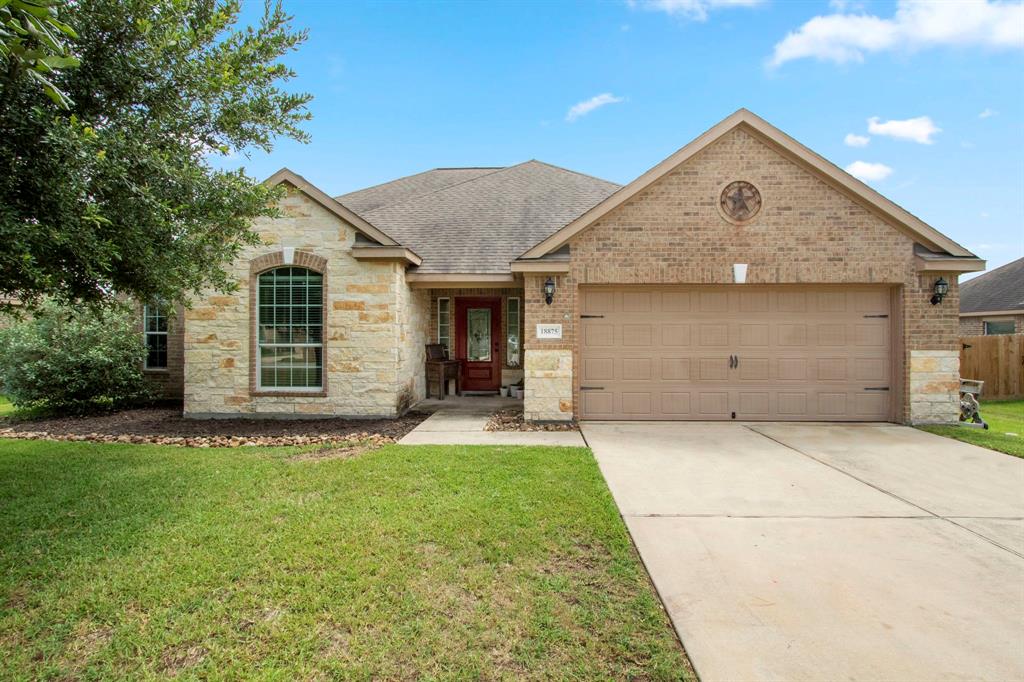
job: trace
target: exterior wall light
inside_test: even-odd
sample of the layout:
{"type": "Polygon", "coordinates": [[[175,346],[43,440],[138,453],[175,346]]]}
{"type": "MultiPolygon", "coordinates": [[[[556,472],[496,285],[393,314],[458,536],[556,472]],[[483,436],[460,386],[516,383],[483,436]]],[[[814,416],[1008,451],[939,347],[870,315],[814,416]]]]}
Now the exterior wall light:
{"type": "Polygon", "coordinates": [[[546,305],[551,305],[552,303],[555,291],[555,283],[549,275],[545,282],[542,289],[545,299],[546,305]]]}
{"type": "Polygon", "coordinates": [[[940,304],[948,292],[949,286],[948,282],[944,278],[940,277],[934,282],[933,295],[930,300],[931,304],[934,305],[940,304]]]}

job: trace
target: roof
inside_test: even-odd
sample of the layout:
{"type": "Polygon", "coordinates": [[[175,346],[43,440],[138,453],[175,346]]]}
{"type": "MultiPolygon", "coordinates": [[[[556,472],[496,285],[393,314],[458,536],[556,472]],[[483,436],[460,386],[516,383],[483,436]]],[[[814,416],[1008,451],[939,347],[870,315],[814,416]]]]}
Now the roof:
{"type": "Polygon", "coordinates": [[[995,311],[1024,311],[1024,258],[1022,258],[960,284],[960,313],[971,313],[995,311]]]}
{"type": "Polygon", "coordinates": [[[740,109],[615,193],[591,208],[522,254],[523,259],[539,258],[565,244],[575,235],[616,208],[737,127],[742,126],[760,139],[769,143],[789,158],[815,171],[824,181],[870,208],[932,250],[960,258],[977,258],[972,253],[827,160],[746,109],[740,109]]]}
{"type": "Polygon", "coordinates": [[[617,184],[537,161],[532,160],[517,165],[500,168],[437,169],[337,197],[339,201],[422,257],[417,273],[508,273],[510,264],[516,257],[619,189],[617,184]]]}
{"type": "Polygon", "coordinates": [[[466,168],[437,168],[335,197],[335,199],[357,213],[363,213],[437,191],[502,169],[502,167],[468,167],[466,168]]]}

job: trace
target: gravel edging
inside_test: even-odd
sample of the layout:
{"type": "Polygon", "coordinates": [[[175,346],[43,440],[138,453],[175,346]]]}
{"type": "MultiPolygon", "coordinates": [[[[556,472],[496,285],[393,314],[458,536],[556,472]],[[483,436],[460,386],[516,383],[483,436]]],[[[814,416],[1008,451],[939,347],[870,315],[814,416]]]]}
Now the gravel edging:
{"type": "Polygon", "coordinates": [[[0,439],[52,440],[61,441],[166,445],[186,447],[212,447],[283,446],[337,444],[359,444],[377,446],[396,442],[430,415],[414,412],[392,419],[345,419],[337,418],[304,420],[264,419],[212,419],[204,420],[184,419],[179,409],[147,408],[83,417],[64,417],[21,420],[0,419],[0,439]]]}
{"type": "Polygon", "coordinates": [[[555,432],[578,431],[578,426],[575,422],[537,423],[525,421],[521,410],[499,410],[490,416],[483,430],[490,432],[555,432]]]}

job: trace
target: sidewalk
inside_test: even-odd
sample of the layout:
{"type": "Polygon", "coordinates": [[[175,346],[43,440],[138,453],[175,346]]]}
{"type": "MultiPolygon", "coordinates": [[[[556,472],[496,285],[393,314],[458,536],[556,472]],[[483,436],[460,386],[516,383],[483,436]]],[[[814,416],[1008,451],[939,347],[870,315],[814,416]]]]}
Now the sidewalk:
{"type": "Polygon", "coordinates": [[[443,401],[434,400],[424,401],[417,405],[415,409],[427,411],[435,410],[433,415],[419,425],[398,442],[403,445],[435,444],[472,445],[525,445],[587,447],[579,431],[546,431],[526,432],[508,431],[490,432],[483,430],[491,414],[502,407],[521,408],[521,401],[509,398],[468,396],[460,398],[452,396],[443,401]]]}

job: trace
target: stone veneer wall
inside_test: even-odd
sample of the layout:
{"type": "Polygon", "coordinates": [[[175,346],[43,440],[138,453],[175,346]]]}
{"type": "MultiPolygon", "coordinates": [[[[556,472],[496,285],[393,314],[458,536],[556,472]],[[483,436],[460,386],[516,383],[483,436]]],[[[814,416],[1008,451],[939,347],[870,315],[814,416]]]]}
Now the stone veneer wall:
{"type": "Polygon", "coordinates": [[[946,423],[959,419],[959,352],[955,350],[910,350],[910,396],[909,419],[911,423],[946,423]]]}
{"type": "Polygon", "coordinates": [[[404,267],[394,262],[359,262],[350,255],[356,230],[294,188],[281,202],[282,218],[257,220],[253,229],[263,237],[263,245],[246,248],[231,268],[240,289],[230,296],[210,292],[201,296],[185,314],[185,415],[194,417],[263,416],[395,416],[424,393],[413,372],[423,335],[415,326],[427,315],[422,310],[423,297],[410,292],[404,280],[404,267]],[[250,344],[254,342],[255,325],[249,301],[252,260],[272,260],[285,247],[295,248],[295,264],[325,260],[325,391],[299,395],[254,390],[250,383],[250,344]]]}
{"type": "MultiPolygon", "coordinates": [[[[910,421],[922,411],[911,412],[911,405],[927,402],[934,421],[956,421],[952,371],[944,382],[910,362],[912,351],[954,352],[959,348],[957,275],[949,273],[917,274],[912,237],[891,226],[866,207],[823,182],[818,175],[786,157],[750,129],[735,129],[570,240],[571,272],[553,275],[557,289],[552,306],[545,305],[540,291],[547,274],[538,273],[525,276],[527,367],[532,353],[555,350],[572,352],[574,366],[579,366],[575,321],[580,317],[578,286],[590,284],[732,284],[732,263],[749,263],[747,284],[887,284],[894,289],[893,331],[903,339],[895,377],[896,422],[910,421]],[[737,227],[720,216],[717,204],[723,186],[739,178],[753,183],[762,194],[763,207],[752,223],[737,227]],[[536,323],[562,323],[563,340],[537,340],[535,334],[536,323]],[[940,306],[929,304],[933,281],[941,275],[950,282],[950,293],[940,306]]],[[[579,382],[574,376],[572,390],[559,396],[559,404],[573,406],[564,415],[578,414],[579,382]]],[[[544,412],[532,406],[528,387],[526,412],[544,412]]]]}
{"type": "Polygon", "coordinates": [[[984,321],[1004,321],[1013,320],[1015,324],[1015,333],[1020,334],[1024,333],[1024,314],[1018,315],[1000,315],[960,317],[960,332],[961,336],[979,336],[984,335],[984,321]]]}

